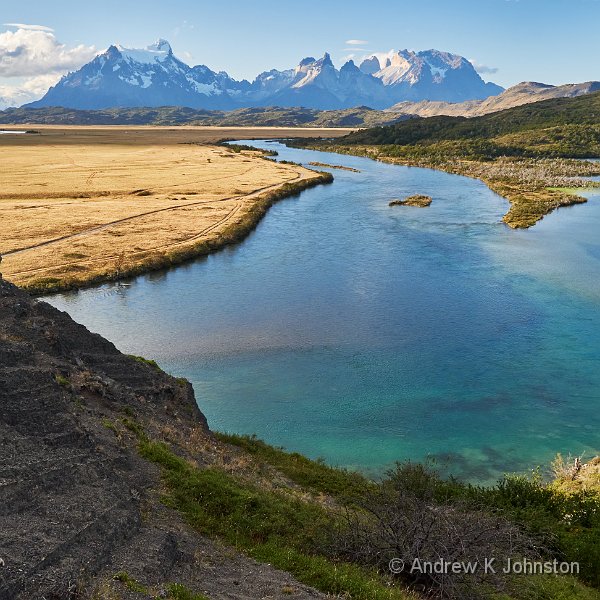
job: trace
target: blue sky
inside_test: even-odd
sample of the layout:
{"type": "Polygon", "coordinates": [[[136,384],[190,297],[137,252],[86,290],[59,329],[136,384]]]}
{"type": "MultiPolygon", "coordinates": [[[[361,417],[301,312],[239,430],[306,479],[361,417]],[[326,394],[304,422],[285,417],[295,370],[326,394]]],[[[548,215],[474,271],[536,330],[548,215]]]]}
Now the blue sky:
{"type": "Polygon", "coordinates": [[[532,80],[555,84],[600,79],[600,34],[600,0],[381,0],[377,2],[321,0],[286,1],[262,0],[256,2],[239,0],[215,1],[167,0],[136,2],[105,0],[98,2],[31,0],[5,5],[0,12],[1,23],[39,25],[53,30],[27,34],[32,39],[47,34],[53,37],[56,47],[47,51],[61,54],[56,66],[48,60],[46,80],[42,68],[23,67],[23,73],[18,72],[19,65],[6,65],[11,56],[2,56],[2,32],[16,31],[15,27],[0,26],[0,95],[12,86],[35,87],[33,79],[40,85],[88,58],[92,50],[100,50],[115,42],[128,46],[144,47],[160,36],[170,41],[176,54],[190,64],[203,63],[216,70],[226,70],[234,77],[251,79],[261,71],[272,68],[289,68],[308,55],[319,56],[328,50],[338,67],[348,55],[405,48],[416,50],[434,48],[460,54],[480,65],[483,77],[506,87],[523,80],[532,80]],[[367,42],[363,44],[346,44],[348,40],[367,42]]]}

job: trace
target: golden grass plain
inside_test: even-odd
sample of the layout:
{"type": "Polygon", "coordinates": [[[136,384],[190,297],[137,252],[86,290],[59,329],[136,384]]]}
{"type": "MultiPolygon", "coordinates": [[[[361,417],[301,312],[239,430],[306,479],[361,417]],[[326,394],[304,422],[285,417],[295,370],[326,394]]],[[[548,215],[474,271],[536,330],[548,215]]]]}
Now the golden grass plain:
{"type": "MultiPolygon", "coordinates": [[[[122,277],[179,262],[185,258],[215,250],[247,233],[264,212],[262,208],[266,196],[282,189],[292,192],[320,179],[318,173],[301,167],[264,160],[259,152],[235,152],[225,147],[212,145],[222,139],[270,138],[315,135],[315,130],[282,128],[102,127],[73,127],[33,126],[40,134],[0,135],[0,207],[2,272],[5,279],[36,292],[59,290],[122,277]]],[[[316,135],[336,136],[346,130],[316,130],[316,135]]]]}

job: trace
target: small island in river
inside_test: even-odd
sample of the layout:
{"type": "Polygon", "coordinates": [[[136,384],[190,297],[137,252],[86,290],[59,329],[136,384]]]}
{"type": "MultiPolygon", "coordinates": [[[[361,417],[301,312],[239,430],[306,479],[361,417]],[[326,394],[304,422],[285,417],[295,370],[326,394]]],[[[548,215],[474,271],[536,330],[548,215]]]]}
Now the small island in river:
{"type": "Polygon", "coordinates": [[[403,200],[393,200],[389,202],[389,206],[410,206],[419,207],[423,208],[429,206],[432,202],[432,198],[426,195],[416,194],[408,197],[403,200]]]}
{"type": "Polygon", "coordinates": [[[360,170],[350,167],[339,165],[334,165],[316,161],[307,163],[311,166],[325,167],[328,168],[342,170],[359,173],[360,170]]]}

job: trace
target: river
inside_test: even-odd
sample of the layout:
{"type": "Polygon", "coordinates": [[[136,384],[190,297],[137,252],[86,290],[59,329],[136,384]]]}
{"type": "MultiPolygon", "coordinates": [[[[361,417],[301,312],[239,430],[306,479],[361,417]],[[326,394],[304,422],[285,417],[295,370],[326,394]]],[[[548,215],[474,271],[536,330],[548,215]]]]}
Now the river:
{"type": "Polygon", "coordinates": [[[466,479],[489,483],[505,471],[522,471],[549,462],[556,452],[592,455],[600,451],[600,196],[591,196],[588,204],[560,209],[529,230],[510,230],[500,221],[509,204],[479,181],[432,170],[389,165],[363,158],[288,148],[278,142],[244,142],[279,151],[278,159],[346,165],[361,172],[334,170],[335,183],[311,189],[276,204],[244,243],[168,271],[141,276],[129,282],[53,296],[48,301],[115,343],[122,351],[156,359],[165,370],[192,380],[200,407],[214,430],[256,434],[267,441],[337,465],[378,473],[397,460],[434,458],[441,466],[466,479]],[[429,208],[388,207],[389,200],[416,193],[434,197],[429,208]]]}

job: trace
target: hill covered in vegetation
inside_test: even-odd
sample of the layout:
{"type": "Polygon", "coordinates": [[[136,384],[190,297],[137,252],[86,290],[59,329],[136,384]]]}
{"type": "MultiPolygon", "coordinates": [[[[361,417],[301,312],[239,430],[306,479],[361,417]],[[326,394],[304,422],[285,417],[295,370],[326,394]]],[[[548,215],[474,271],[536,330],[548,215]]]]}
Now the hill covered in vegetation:
{"type": "Polygon", "coordinates": [[[394,125],[355,132],[343,139],[344,145],[391,145],[408,147],[404,154],[428,154],[447,153],[491,159],[500,156],[557,157],[600,157],[600,91],[575,98],[553,99],[521,106],[475,118],[441,116],[426,118],[414,118],[394,125]]]}
{"type": "Polygon", "coordinates": [[[249,126],[363,127],[370,127],[389,124],[408,119],[407,115],[374,110],[364,106],[340,110],[320,110],[300,107],[294,108],[271,107],[245,108],[229,111],[195,109],[184,107],[167,106],[155,108],[118,108],[98,110],[81,110],[58,107],[32,108],[12,108],[0,112],[0,124],[10,125],[31,124],[69,125],[174,125],[249,126]]]}

